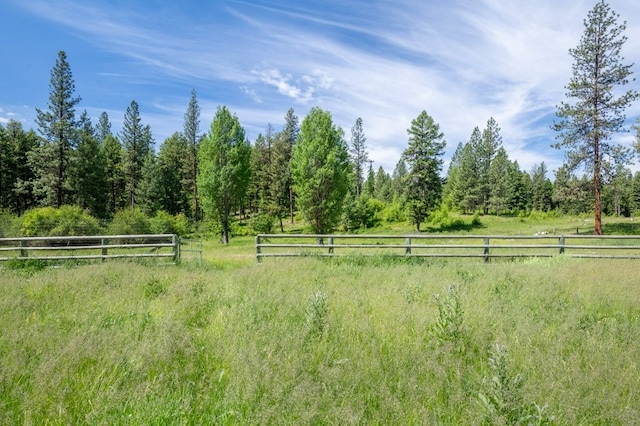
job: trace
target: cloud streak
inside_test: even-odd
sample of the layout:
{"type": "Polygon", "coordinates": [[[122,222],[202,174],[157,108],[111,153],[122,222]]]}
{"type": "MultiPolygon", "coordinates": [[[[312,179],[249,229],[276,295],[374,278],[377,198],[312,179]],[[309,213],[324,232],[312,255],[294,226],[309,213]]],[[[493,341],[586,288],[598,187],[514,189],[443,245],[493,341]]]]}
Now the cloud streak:
{"type": "MultiPolygon", "coordinates": [[[[216,104],[226,104],[240,119],[252,138],[270,123],[279,128],[289,107],[293,106],[301,120],[311,107],[317,105],[331,112],[346,134],[358,117],[363,118],[371,159],[391,172],[407,144],[407,127],[423,109],[439,123],[448,143],[447,151],[450,156],[458,142],[467,141],[474,127],[482,128],[491,116],[501,125],[504,144],[511,158],[516,159],[525,170],[544,160],[552,170],[562,161],[562,153],[549,148],[555,136],[549,127],[557,106],[564,98],[564,87],[570,79],[571,61],[567,50],[577,44],[582,32],[582,21],[593,4],[584,0],[569,3],[546,0],[530,3],[493,0],[414,3],[408,0],[374,2],[329,0],[321,3],[277,1],[263,2],[222,1],[194,8],[194,3],[159,12],[149,7],[145,14],[98,0],[90,3],[68,0],[55,3],[36,0],[18,4],[31,14],[65,28],[111,56],[113,64],[102,71],[104,78],[115,84],[126,81],[132,89],[120,106],[106,105],[101,108],[123,111],[133,97],[143,104],[145,96],[153,100],[148,105],[164,105],[148,112],[157,141],[182,128],[182,116],[192,87],[196,87],[201,103],[211,106],[203,110],[203,128],[207,129],[216,104]],[[161,90],[175,86],[175,91],[163,94],[161,90]],[[196,12],[187,13],[190,5],[196,12]]],[[[626,54],[631,61],[640,56],[640,26],[630,19],[640,15],[640,6],[630,0],[617,0],[610,5],[628,21],[626,54]]],[[[636,106],[628,111],[630,119],[640,114],[640,108],[636,106]]],[[[82,94],[98,110],[100,100],[82,94]]]]}

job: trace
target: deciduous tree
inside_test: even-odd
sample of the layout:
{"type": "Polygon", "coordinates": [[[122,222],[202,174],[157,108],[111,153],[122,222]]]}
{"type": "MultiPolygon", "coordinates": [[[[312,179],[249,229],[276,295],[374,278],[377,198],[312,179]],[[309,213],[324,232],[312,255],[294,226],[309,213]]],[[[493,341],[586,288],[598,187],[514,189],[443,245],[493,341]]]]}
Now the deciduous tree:
{"type": "Polygon", "coordinates": [[[245,136],[245,132],[236,116],[231,114],[226,106],[219,106],[216,111],[209,133],[200,144],[199,155],[199,166],[198,184],[200,188],[199,192],[203,206],[213,219],[219,221],[221,226],[222,240],[224,244],[228,244],[231,227],[231,216],[235,208],[239,208],[245,196],[251,173],[251,147],[245,136]]]}
{"type": "Polygon", "coordinates": [[[302,123],[299,137],[294,147],[291,163],[291,169],[298,206],[315,233],[321,234],[331,232],[339,223],[342,212],[343,202],[350,185],[349,178],[351,172],[347,145],[344,139],[344,133],[342,129],[333,124],[332,118],[330,113],[315,106],[304,119],[302,123]]]}

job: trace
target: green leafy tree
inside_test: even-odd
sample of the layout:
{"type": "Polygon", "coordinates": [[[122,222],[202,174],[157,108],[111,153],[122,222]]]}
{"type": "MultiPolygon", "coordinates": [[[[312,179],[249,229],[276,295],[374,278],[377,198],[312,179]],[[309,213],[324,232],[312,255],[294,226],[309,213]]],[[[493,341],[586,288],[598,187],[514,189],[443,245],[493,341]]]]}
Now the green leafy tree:
{"type": "Polygon", "coordinates": [[[76,149],[73,153],[70,171],[70,184],[75,195],[75,203],[95,217],[102,218],[107,217],[107,207],[108,185],[104,159],[90,119],[85,109],[81,115],[78,124],[76,149]]]}
{"type": "Polygon", "coordinates": [[[416,225],[416,229],[419,233],[421,223],[425,221],[429,212],[440,203],[442,191],[442,181],[440,174],[443,162],[442,158],[446,143],[438,124],[423,110],[418,117],[412,121],[411,126],[407,131],[409,135],[409,145],[402,155],[410,169],[405,179],[407,188],[406,196],[411,220],[416,225]]]}
{"type": "Polygon", "coordinates": [[[59,51],[58,57],[50,75],[48,111],[36,109],[37,116],[36,121],[39,132],[42,137],[40,146],[31,153],[30,164],[35,171],[34,192],[40,197],[42,206],[50,206],[59,207],[69,202],[71,196],[68,181],[68,172],[76,135],[75,107],[80,101],[80,97],[74,97],[75,85],[65,51],[59,51]]]}
{"type": "Polygon", "coordinates": [[[153,142],[150,127],[142,125],[137,102],[133,100],[127,109],[125,114],[121,138],[124,150],[123,166],[128,203],[133,208],[136,204],[136,194],[138,186],[142,177],[142,169],[148,153],[153,149],[153,142]]]}
{"type": "Polygon", "coordinates": [[[573,75],[567,87],[567,97],[576,100],[574,104],[562,103],[558,108],[557,114],[560,119],[553,127],[558,132],[556,148],[565,148],[567,165],[572,170],[583,164],[593,177],[594,211],[595,233],[601,236],[602,230],[601,216],[602,212],[601,199],[602,178],[607,168],[627,163],[632,151],[610,141],[611,136],[622,129],[625,119],[624,110],[638,97],[638,93],[632,89],[621,93],[620,87],[628,84],[632,65],[624,65],[621,50],[627,39],[623,34],[627,23],[618,24],[619,15],[612,11],[607,3],[599,1],[584,20],[584,32],[577,47],[569,51],[574,60],[573,67],[573,75]]]}
{"type": "Polygon", "coordinates": [[[185,174],[185,186],[191,195],[192,210],[194,220],[199,221],[201,216],[197,180],[199,168],[198,159],[198,155],[199,145],[201,141],[200,128],[200,117],[201,109],[198,102],[195,89],[193,89],[187,110],[184,117],[183,135],[187,142],[189,149],[187,155],[188,161],[185,162],[186,173],[185,174]]]}
{"type": "Polygon", "coordinates": [[[299,137],[293,151],[291,163],[291,169],[298,206],[314,232],[320,234],[328,233],[335,229],[341,219],[343,203],[350,185],[351,168],[347,145],[344,139],[344,133],[341,128],[334,125],[330,112],[314,107],[305,118],[302,123],[299,137]]]}
{"type": "Polygon", "coordinates": [[[251,172],[251,147],[245,136],[245,132],[236,116],[231,114],[226,106],[219,106],[216,111],[209,134],[205,137],[200,145],[199,154],[199,161],[200,167],[198,179],[202,204],[205,209],[221,226],[222,240],[224,244],[228,244],[231,227],[231,219],[234,208],[240,207],[246,194],[251,172]]]}
{"type": "Polygon", "coordinates": [[[634,215],[638,215],[640,212],[640,171],[637,171],[633,176],[631,193],[631,198],[632,210],[634,215]]]}

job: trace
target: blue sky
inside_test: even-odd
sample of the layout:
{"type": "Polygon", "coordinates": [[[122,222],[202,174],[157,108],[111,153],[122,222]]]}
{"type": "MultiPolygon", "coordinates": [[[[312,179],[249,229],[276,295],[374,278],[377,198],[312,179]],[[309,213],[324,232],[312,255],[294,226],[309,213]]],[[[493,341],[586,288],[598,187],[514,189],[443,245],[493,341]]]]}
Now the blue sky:
{"type": "MultiPolygon", "coordinates": [[[[330,111],[349,139],[351,126],[361,116],[371,160],[391,173],[407,143],[407,128],[423,109],[439,123],[447,141],[447,160],[459,142],[466,142],[475,126],[483,128],[490,117],[497,119],[508,155],[526,170],[543,161],[553,170],[561,164],[564,153],[551,148],[555,134],[549,128],[571,75],[572,60],[567,50],[577,45],[583,30],[583,21],[596,0],[545,0],[529,1],[479,0],[421,1],[399,0],[204,1],[58,0],[4,0],[0,20],[0,124],[13,118],[34,129],[35,108],[47,109],[49,74],[60,50],[66,51],[81,101],[76,112],[86,109],[95,124],[102,110],[108,113],[115,133],[120,132],[125,110],[134,99],[138,102],[143,124],[150,124],[157,147],[175,131],[182,131],[184,115],[192,89],[196,90],[201,109],[201,131],[208,131],[217,105],[226,105],[239,119],[251,141],[270,124],[279,131],[290,106],[301,119],[316,105],[330,111]]],[[[613,0],[608,3],[627,23],[627,41],[623,53],[628,63],[633,63],[636,77],[640,71],[640,2],[636,0],[613,0]]],[[[626,111],[629,123],[640,116],[640,102],[626,111]]],[[[621,143],[630,143],[632,134],[616,136],[621,143]]],[[[640,91],[639,82],[628,85],[640,91]]]]}

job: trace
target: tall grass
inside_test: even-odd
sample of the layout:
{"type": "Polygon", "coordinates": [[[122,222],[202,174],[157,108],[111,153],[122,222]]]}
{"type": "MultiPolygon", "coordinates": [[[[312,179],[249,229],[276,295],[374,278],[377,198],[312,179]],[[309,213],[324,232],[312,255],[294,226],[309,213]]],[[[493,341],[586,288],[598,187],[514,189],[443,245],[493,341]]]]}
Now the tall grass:
{"type": "Polygon", "coordinates": [[[640,292],[635,261],[584,261],[560,258],[485,265],[479,262],[435,260],[410,263],[385,263],[353,258],[275,260],[226,268],[178,266],[165,267],[113,262],[96,265],[29,271],[2,269],[0,304],[0,424],[481,424],[485,423],[632,424],[640,423],[638,354],[640,350],[640,292]]]}

